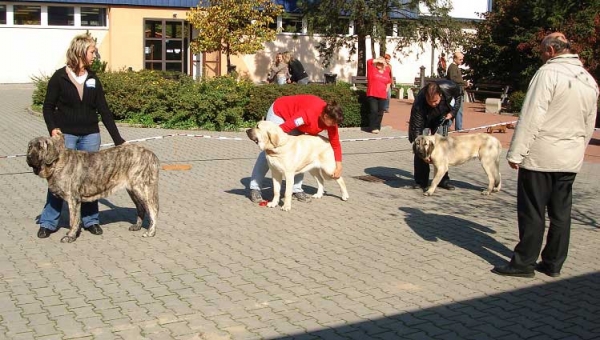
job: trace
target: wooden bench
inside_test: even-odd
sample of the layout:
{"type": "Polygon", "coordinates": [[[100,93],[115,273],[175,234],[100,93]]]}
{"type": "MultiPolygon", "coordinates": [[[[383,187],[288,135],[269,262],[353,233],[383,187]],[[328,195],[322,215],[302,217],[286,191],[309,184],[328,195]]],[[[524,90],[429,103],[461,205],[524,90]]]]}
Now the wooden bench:
{"type": "Polygon", "coordinates": [[[478,83],[469,88],[465,90],[471,102],[478,101],[485,102],[487,98],[499,98],[502,104],[506,103],[508,99],[508,95],[510,90],[510,86],[505,84],[495,83],[478,83]]]}
{"type": "MultiPolygon", "coordinates": [[[[357,84],[366,86],[367,82],[367,77],[365,76],[352,76],[351,79],[352,87],[355,88],[357,84]]],[[[392,79],[392,84],[393,86],[396,82],[396,78],[394,76],[392,79]]]]}
{"type": "MultiPolygon", "coordinates": [[[[439,80],[443,80],[446,78],[432,78],[426,77],[425,80],[425,84],[432,82],[434,82],[439,80]]],[[[420,89],[421,87],[421,78],[419,77],[415,77],[414,82],[414,86],[420,89]]]]}

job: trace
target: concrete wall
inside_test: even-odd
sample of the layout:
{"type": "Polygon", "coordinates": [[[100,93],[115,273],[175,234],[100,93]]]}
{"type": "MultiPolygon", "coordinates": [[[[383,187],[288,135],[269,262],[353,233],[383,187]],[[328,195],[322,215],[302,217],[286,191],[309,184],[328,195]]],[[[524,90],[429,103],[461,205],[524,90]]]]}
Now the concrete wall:
{"type": "Polygon", "coordinates": [[[109,35],[109,40],[110,50],[106,59],[103,54],[103,59],[108,62],[109,69],[115,71],[126,69],[130,67],[134,70],[141,70],[144,66],[144,48],[143,44],[144,34],[144,19],[167,19],[184,20],[186,17],[186,10],[160,9],[155,9],[124,7],[111,7],[109,14],[109,19],[111,27],[109,35]]]}
{"type": "MultiPolygon", "coordinates": [[[[491,11],[492,7],[492,0],[447,0],[452,5],[452,9],[449,14],[451,17],[459,19],[481,19],[479,14],[491,11]]],[[[420,4],[420,12],[425,15],[429,13],[425,5],[420,4]]],[[[437,2],[441,2],[440,0],[437,2]]]]}
{"type": "MultiPolygon", "coordinates": [[[[58,29],[48,28],[44,29],[32,27],[0,27],[0,41],[2,41],[3,47],[0,53],[0,83],[30,83],[33,76],[52,75],[55,70],[64,66],[66,61],[65,54],[72,38],[79,34],[85,33],[87,29],[58,29]]],[[[108,33],[108,29],[89,29],[93,36],[97,38],[100,55],[106,54],[104,41],[108,33]]]]}
{"type": "Polygon", "coordinates": [[[97,39],[99,52],[103,61],[107,61],[109,70],[119,70],[131,67],[135,70],[143,69],[143,18],[172,19],[174,14],[180,19],[185,19],[186,14],[185,10],[114,7],[109,10],[108,21],[110,26],[102,28],[87,27],[83,28],[62,27],[18,26],[0,26],[0,40],[4,44],[0,56],[0,83],[30,83],[32,76],[50,75],[57,69],[65,65],[65,54],[70,42],[74,36],[88,31],[97,39]]]}
{"type": "MultiPolygon", "coordinates": [[[[299,36],[295,38],[281,34],[275,42],[265,44],[265,50],[252,55],[248,55],[232,59],[232,63],[237,64],[237,70],[243,75],[249,76],[255,83],[266,79],[270,63],[274,60],[275,56],[278,52],[291,51],[303,64],[311,81],[324,81],[324,73],[337,73],[337,79],[349,82],[352,76],[356,75],[358,58],[354,54],[348,62],[348,49],[343,49],[334,58],[330,67],[323,69],[317,51],[314,47],[320,39],[319,37],[299,36]]],[[[387,47],[388,53],[392,54],[392,69],[398,83],[413,83],[419,72],[421,66],[425,66],[427,76],[431,71],[431,63],[432,49],[430,45],[422,51],[416,45],[408,49],[413,52],[406,57],[390,52],[393,48],[393,43],[389,42],[387,47]]],[[[369,39],[367,39],[367,56],[372,56],[369,39]]],[[[435,65],[440,51],[434,51],[435,65]]],[[[379,50],[376,50],[375,56],[379,56],[379,50]]]]}
{"type": "MultiPolygon", "coordinates": [[[[84,32],[88,29],[98,41],[98,47],[103,61],[108,62],[108,68],[113,71],[131,68],[135,70],[143,69],[143,19],[186,19],[186,10],[168,9],[152,9],[136,7],[111,7],[108,12],[109,28],[75,28],[0,26],[0,39],[4,46],[0,54],[0,83],[29,83],[32,76],[49,75],[64,65],[66,49],[73,36],[84,32]]],[[[279,34],[276,41],[265,44],[265,49],[257,54],[238,56],[232,56],[232,63],[236,65],[238,72],[249,77],[256,82],[265,81],[269,66],[277,52],[290,51],[302,62],[312,81],[323,81],[325,73],[336,73],[338,80],[350,81],[351,76],[356,75],[357,65],[357,55],[348,57],[348,51],[343,49],[334,59],[331,66],[325,69],[321,65],[315,46],[321,38],[302,35],[279,34]]],[[[393,55],[392,62],[394,75],[399,83],[412,83],[419,72],[420,66],[425,66],[427,75],[431,75],[432,65],[434,69],[441,51],[433,51],[430,46],[421,51],[416,45],[409,49],[411,55],[404,57],[400,54],[393,55]]],[[[458,17],[477,18],[475,12],[485,12],[491,5],[491,0],[453,0],[453,16],[458,17]]],[[[199,75],[201,68],[198,63],[188,67],[190,74],[199,75]]],[[[226,59],[223,55],[221,69],[226,71],[226,59]]],[[[370,44],[367,40],[367,56],[371,56],[370,44]]],[[[388,43],[388,52],[393,48],[393,44],[388,43]]],[[[199,56],[194,56],[193,60],[199,60],[199,56]]],[[[444,51],[449,56],[452,51],[444,51]]]]}

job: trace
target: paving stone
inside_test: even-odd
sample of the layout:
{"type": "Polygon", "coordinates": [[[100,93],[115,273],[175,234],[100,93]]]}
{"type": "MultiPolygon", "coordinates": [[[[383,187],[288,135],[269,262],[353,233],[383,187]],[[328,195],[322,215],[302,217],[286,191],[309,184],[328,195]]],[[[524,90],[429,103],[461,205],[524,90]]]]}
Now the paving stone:
{"type": "MultiPolygon", "coordinates": [[[[487,178],[476,161],[449,170],[457,191],[437,191],[432,198],[405,187],[412,184],[413,154],[404,132],[385,128],[375,139],[351,142],[347,140],[374,137],[357,129],[341,129],[345,178],[351,198],[342,203],[334,183],[326,182],[326,196],[307,204],[295,202],[290,212],[256,206],[246,198],[246,188],[258,149],[241,131],[223,132],[165,130],[118,125],[121,133],[127,140],[159,137],[138,142],[156,153],[163,164],[190,164],[189,171],[160,171],[160,213],[156,238],[148,238],[127,230],[135,218],[134,205],[124,190],[100,201],[100,219],[105,231],[100,238],[85,232],[72,244],[59,243],[65,228],[45,240],[37,239],[35,220],[44,205],[47,183],[33,174],[22,156],[30,139],[48,133],[41,116],[28,113],[33,86],[0,84],[0,112],[5,123],[0,128],[0,221],[0,338],[155,339],[257,339],[269,338],[328,339],[493,339],[600,338],[597,322],[600,313],[599,234],[597,194],[600,190],[600,163],[585,162],[574,185],[570,254],[559,279],[539,274],[533,279],[504,278],[490,273],[491,267],[507,262],[518,239],[516,220],[516,173],[502,160],[503,191],[485,198],[479,193],[487,178]]],[[[304,183],[307,193],[316,192],[315,180],[306,175],[304,183]]],[[[265,197],[272,196],[272,184],[269,178],[263,184],[265,197]]],[[[102,143],[112,142],[105,129],[101,126],[102,143]]],[[[60,225],[69,224],[65,208],[60,225]]],[[[390,116],[402,104],[393,101],[390,116]]]]}

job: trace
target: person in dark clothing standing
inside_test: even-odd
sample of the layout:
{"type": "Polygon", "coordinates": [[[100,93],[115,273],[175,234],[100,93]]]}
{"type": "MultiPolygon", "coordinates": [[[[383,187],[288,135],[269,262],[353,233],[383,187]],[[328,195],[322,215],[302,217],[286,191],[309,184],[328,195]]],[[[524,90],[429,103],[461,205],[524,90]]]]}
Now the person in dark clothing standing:
{"type": "Polygon", "coordinates": [[[291,56],[290,52],[284,52],[284,62],[288,63],[289,67],[289,71],[290,77],[287,83],[295,83],[304,85],[308,84],[309,80],[308,76],[302,64],[298,59],[291,56]]]}
{"type": "MultiPolygon", "coordinates": [[[[66,54],[67,65],[55,72],[48,82],[47,91],[43,106],[43,116],[50,135],[54,136],[61,132],[64,137],[66,147],[70,149],[89,151],[99,151],[101,141],[98,118],[98,112],[115,145],[122,145],[125,141],[120,135],[110,110],[107,104],[101,82],[94,72],[89,69],[95,58],[97,50],[95,41],[88,32],[77,36],[72,40],[66,54]]],[[[39,219],[40,228],[37,235],[40,238],[46,238],[57,229],[63,203],[62,199],[55,196],[48,190],[46,203],[39,219]]],[[[85,229],[96,235],[101,235],[103,231],[99,224],[98,209],[98,201],[82,203],[81,208],[82,221],[85,229]]]]}
{"type": "MultiPolygon", "coordinates": [[[[453,62],[448,67],[446,77],[447,79],[452,81],[457,84],[460,88],[462,92],[461,93],[464,97],[464,92],[465,88],[470,86],[470,83],[463,80],[461,71],[459,66],[463,64],[464,59],[464,55],[459,52],[455,52],[453,56],[453,62]]],[[[463,120],[463,113],[462,100],[461,105],[454,117],[455,118],[454,127],[454,131],[461,131],[463,128],[462,124],[463,120]]]]}
{"type": "MultiPolygon", "coordinates": [[[[446,80],[440,80],[438,81],[429,83],[423,88],[419,92],[413,103],[409,124],[409,140],[412,144],[416,138],[423,133],[423,129],[429,128],[431,134],[435,134],[441,126],[446,131],[442,134],[447,135],[447,128],[451,121],[455,116],[461,105],[462,101],[462,95],[460,87],[452,81],[446,80]]],[[[416,155],[414,155],[414,175],[415,183],[414,188],[424,190],[428,187],[429,181],[429,164],[416,155]]],[[[451,183],[447,172],[438,186],[448,190],[454,190],[455,188],[451,183]]]]}

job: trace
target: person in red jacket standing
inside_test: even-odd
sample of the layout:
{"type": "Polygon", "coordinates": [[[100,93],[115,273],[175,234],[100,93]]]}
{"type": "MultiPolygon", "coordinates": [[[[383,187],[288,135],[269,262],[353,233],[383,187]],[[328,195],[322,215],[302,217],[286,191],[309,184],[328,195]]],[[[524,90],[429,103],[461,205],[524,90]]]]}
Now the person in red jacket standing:
{"type": "Polygon", "coordinates": [[[369,59],[367,62],[367,98],[370,108],[369,123],[370,131],[375,134],[379,133],[384,112],[386,109],[386,103],[388,96],[388,91],[391,85],[391,70],[386,67],[387,63],[383,57],[375,59],[369,59]]]}
{"type": "MultiPolygon", "coordinates": [[[[329,140],[334,152],[336,167],[332,178],[340,178],[342,171],[342,153],[339,135],[338,126],[343,120],[343,112],[341,108],[335,101],[328,103],[319,97],[312,95],[295,95],[280,97],[274,101],[267,113],[265,120],[279,124],[283,131],[291,135],[297,135],[304,134],[317,135],[324,130],[327,130],[329,140]]],[[[253,203],[262,202],[261,185],[269,169],[264,151],[259,154],[253,169],[250,185],[250,198],[253,203]]],[[[308,197],[302,189],[303,174],[299,174],[294,177],[293,197],[302,202],[307,201],[308,197]]]]}

